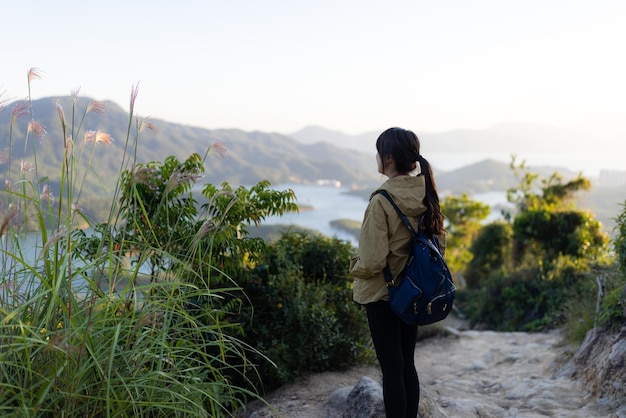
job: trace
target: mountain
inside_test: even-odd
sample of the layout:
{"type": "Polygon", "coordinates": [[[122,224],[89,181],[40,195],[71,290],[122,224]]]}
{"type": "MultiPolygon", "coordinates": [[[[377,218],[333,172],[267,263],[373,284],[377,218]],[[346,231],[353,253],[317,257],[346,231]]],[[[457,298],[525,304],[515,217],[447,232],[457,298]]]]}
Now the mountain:
{"type": "MultiPolygon", "coordinates": [[[[171,154],[183,161],[194,152],[203,155],[212,144],[219,143],[227,150],[223,158],[209,157],[205,165],[206,174],[202,181],[217,184],[227,182],[234,186],[254,184],[266,179],[273,185],[292,182],[300,183],[313,182],[321,179],[338,180],[347,186],[362,187],[380,183],[380,175],[371,167],[375,167],[372,154],[343,148],[330,143],[304,144],[288,136],[274,133],[250,132],[233,129],[211,130],[172,123],[162,120],[149,120],[158,130],[144,130],[138,136],[136,157],[139,163],[162,161],[171,154]]],[[[68,125],[81,126],[81,132],[67,132],[66,137],[75,136],[75,151],[81,147],[85,130],[102,130],[112,135],[116,142],[109,146],[96,145],[93,156],[82,154],[83,161],[91,160],[90,175],[84,187],[84,193],[107,194],[111,192],[119,174],[128,137],[131,148],[136,135],[135,122],[129,127],[129,114],[113,102],[106,102],[106,116],[88,113],[82,122],[78,120],[92,99],[81,97],[74,106],[73,98],[68,96],[43,98],[32,102],[34,119],[46,128],[48,134],[43,138],[30,137],[26,145],[27,129],[30,118],[26,116],[18,119],[11,134],[11,110],[16,103],[7,105],[0,115],[0,148],[5,150],[4,160],[19,161],[24,160],[34,163],[36,149],[36,165],[39,178],[47,177],[51,184],[58,186],[61,179],[61,170],[65,149],[57,103],[63,110],[68,125]],[[72,124],[72,117],[77,117],[76,123],[72,124]]],[[[9,164],[0,165],[0,172],[6,177],[9,164]]]]}
{"type": "Polygon", "coordinates": [[[369,153],[371,156],[376,154],[375,144],[376,140],[380,132],[375,131],[354,135],[350,135],[339,131],[326,129],[322,127],[312,125],[287,135],[305,144],[326,143],[334,144],[343,148],[347,148],[369,153]]]}
{"type": "MultiPolygon", "coordinates": [[[[310,126],[289,135],[232,129],[211,130],[153,119],[152,123],[158,130],[145,130],[138,135],[136,161],[142,163],[161,161],[172,154],[182,161],[194,152],[203,155],[212,144],[220,142],[227,151],[223,159],[210,155],[205,164],[206,175],[201,181],[218,185],[226,181],[234,186],[255,184],[266,179],[276,188],[285,183],[313,183],[320,179],[336,180],[366,196],[385,179],[375,169],[375,141],[380,132],[351,135],[318,127],[310,126]]],[[[133,148],[136,128],[135,121],[129,125],[129,114],[118,105],[107,101],[105,116],[92,113],[79,120],[91,99],[82,97],[78,100],[73,111],[73,97],[65,96],[39,99],[32,102],[33,118],[47,129],[47,134],[42,138],[27,137],[29,116],[20,117],[11,127],[12,111],[17,102],[0,107],[0,175],[7,180],[9,168],[14,174],[23,160],[36,166],[38,179],[46,179],[56,196],[60,185],[65,146],[57,105],[63,109],[68,125],[81,128],[79,132],[66,132],[64,137],[74,137],[75,159],[83,159],[78,166],[87,167],[87,175],[79,167],[73,174],[75,178],[86,179],[81,191],[83,206],[91,205],[92,213],[106,206],[106,198],[111,195],[122,167],[125,145],[133,148]],[[79,153],[85,131],[100,129],[112,135],[116,142],[109,146],[99,144],[84,154],[79,153]]],[[[443,153],[458,152],[488,153],[494,151],[513,152],[518,148],[556,153],[559,143],[567,149],[577,146],[582,139],[571,132],[567,139],[562,139],[563,130],[523,124],[496,125],[484,131],[460,130],[436,134],[418,133],[426,150],[443,153]]],[[[438,188],[442,194],[472,194],[490,191],[503,191],[518,184],[507,162],[486,159],[454,170],[435,170],[438,188]]],[[[618,212],[618,203],[625,201],[622,187],[589,195],[587,204],[602,214],[606,225],[618,212]]],[[[557,171],[566,179],[577,174],[555,166],[531,168],[545,178],[557,171]]],[[[598,140],[596,148],[604,143],[598,140]]]]}
{"type": "MultiPolygon", "coordinates": [[[[524,123],[502,123],[480,130],[453,130],[437,133],[415,131],[421,141],[422,151],[425,155],[432,153],[460,153],[467,152],[478,153],[483,152],[512,154],[529,153],[544,153],[557,154],[563,150],[577,149],[585,150],[593,139],[594,149],[603,147],[609,149],[615,145],[615,138],[605,133],[599,132],[595,136],[587,131],[580,131],[547,125],[524,123]]],[[[327,142],[365,152],[375,153],[375,142],[378,136],[383,130],[354,135],[349,135],[315,126],[309,126],[288,135],[303,143],[327,142]]]]}

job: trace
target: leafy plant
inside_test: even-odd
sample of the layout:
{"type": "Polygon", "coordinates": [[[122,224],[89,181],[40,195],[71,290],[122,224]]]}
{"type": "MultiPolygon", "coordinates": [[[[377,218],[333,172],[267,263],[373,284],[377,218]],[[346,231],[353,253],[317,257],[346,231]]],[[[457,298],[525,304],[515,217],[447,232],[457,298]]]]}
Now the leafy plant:
{"type": "Polygon", "coordinates": [[[349,260],[353,252],[350,243],[333,238],[299,233],[287,233],[269,246],[266,261],[257,265],[250,273],[250,277],[241,281],[252,304],[243,308],[241,324],[246,330],[245,337],[247,342],[256,347],[275,363],[275,367],[265,363],[260,363],[260,374],[263,378],[263,390],[271,390],[300,376],[315,372],[338,370],[374,359],[365,313],[352,300],[352,281],[348,273],[349,260]]]}
{"type": "Polygon", "coordinates": [[[513,232],[510,224],[505,222],[493,222],[482,227],[473,241],[469,250],[473,256],[465,268],[465,278],[468,287],[475,287],[480,285],[481,281],[487,278],[490,274],[504,268],[510,267],[512,239],[513,232]]]}
{"type": "MultiPolygon", "coordinates": [[[[577,210],[572,202],[574,193],[589,188],[589,181],[581,176],[564,183],[558,173],[541,180],[537,174],[529,172],[523,163],[516,167],[514,158],[511,165],[514,172],[525,171],[517,188],[509,190],[509,200],[518,206],[511,224],[492,224],[484,227],[471,247],[473,256],[467,270],[469,289],[459,294],[459,304],[473,323],[499,330],[539,330],[573,323],[573,317],[587,325],[594,316],[587,310],[594,304],[583,301],[595,301],[597,273],[609,267],[608,237],[601,232],[599,224],[590,213],[577,210]]],[[[581,335],[572,325],[572,334],[581,335]]]]}
{"type": "Polygon", "coordinates": [[[626,202],[622,205],[623,209],[616,219],[616,237],[614,241],[614,248],[617,259],[617,264],[619,269],[626,275],[626,202]]]}
{"type": "Polygon", "coordinates": [[[472,254],[470,248],[472,242],[481,227],[481,223],[489,214],[490,210],[489,206],[481,202],[470,199],[468,195],[464,194],[460,196],[446,196],[442,203],[442,209],[447,221],[447,240],[446,259],[453,276],[457,276],[463,273],[465,268],[472,258],[472,254]]]}
{"type": "MultiPolygon", "coordinates": [[[[97,173],[97,154],[102,146],[113,146],[113,139],[102,130],[90,130],[83,124],[87,113],[103,114],[105,105],[94,101],[81,108],[79,92],[73,92],[73,106],[69,113],[59,104],[60,135],[53,137],[65,150],[59,183],[48,183],[48,175],[37,169],[37,144],[48,132],[35,120],[30,101],[18,102],[12,112],[10,132],[26,131],[25,139],[19,141],[11,135],[7,158],[7,187],[1,197],[0,254],[3,270],[0,286],[0,414],[26,416],[231,416],[247,398],[258,396],[247,387],[234,385],[232,375],[239,372],[231,365],[232,359],[253,368],[246,358],[251,352],[263,356],[236,337],[242,330],[237,322],[224,321],[225,296],[239,288],[232,280],[224,279],[231,286],[211,287],[211,276],[224,276],[223,272],[211,264],[211,258],[197,257],[211,241],[210,234],[194,240],[199,234],[182,235],[192,226],[195,213],[191,198],[184,195],[196,173],[202,169],[197,154],[182,163],[168,157],[163,164],[137,165],[138,136],[145,128],[154,128],[149,121],[133,118],[138,89],[133,87],[130,102],[130,114],[120,171],[123,175],[114,192],[108,222],[95,226],[81,209],[82,186],[88,176],[97,173]],[[142,171],[154,176],[144,177],[145,183],[136,178],[142,171]],[[28,129],[17,129],[27,117],[28,129]],[[93,234],[80,228],[86,225],[94,228],[93,234]],[[199,308],[195,302],[206,301],[199,308]]],[[[38,73],[34,68],[28,75],[29,90],[38,73]]]]}

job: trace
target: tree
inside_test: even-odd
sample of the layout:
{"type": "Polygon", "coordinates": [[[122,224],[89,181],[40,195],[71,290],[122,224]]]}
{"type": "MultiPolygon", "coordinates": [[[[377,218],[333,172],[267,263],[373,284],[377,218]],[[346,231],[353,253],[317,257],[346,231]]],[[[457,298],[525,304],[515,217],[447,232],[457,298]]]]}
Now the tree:
{"type": "Polygon", "coordinates": [[[452,272],[456,277],[463,272],[472,258],[470,250],[471,243],[481,227],[481,221],[487,218],[490,212],[490,206],[481,202],[470,199],[466,193],[461,196],[447,196],[442,203],[442,211],[446,217],[447,225],[447,239],[446,260],[452,272]]]}
{"type": "Polygon", "coordinates": [[[509,264],[511,255],[512,229],[510,223],[501,221],[497,221],[484,226],[481,228],[476,237],[472,242],[469,250],[472,256],[465,270],[465,274],[466,282],[468,287],[476,287],[493,272],[505,267],[509,264]]]}
{"type": "Polygon", "coordinates": [[[516,166],[514,157],[510,165],[518,178],[522,172],[519,187],[507,190],[508,201],[516,204],[518,212],[513,222],[514,243],[513,252],[513,262],[520,264],[525,258],[538,259],[543,261],[554,260],[560,255],[571,256],[591,260],[606,253],[609,237],[601,232],[601,226],[591,213],[578,210],[573,203],[576,192],[589,190],[591,182],[581,174],[566,183],[558,173],[552,174],[548,179],[540,179],[540,186],[536,185],[539,175],[530,172],[523,162],[516,166]]]}
{"type": "Polygon", "coordinates": [[[484,227],[471,247],[473,257],[468,270],[469,282],[475,285],[460,297],[465,313],[470,317],[471,322],[501,330],[536,330],[560,325],[568,321],[565,312],[581,312],[581,306],[587,309],[590,294],[594,293],[598,272],[606,268],[608,236],[601,232],[599,222],[588,212],[577,210],[574,204],[575,193],[589,188],[590,182],[581,175],[566,183],[557,172],[545,179],[540,179],[538,174],[530,172],[523,162],[516,166],[514,157],[511,166],[520,181],[518,187],[508,190],[509,201],[515,203],[517,209],[513,219],[506,217],[510,223],[492,224],[484,227]]]}

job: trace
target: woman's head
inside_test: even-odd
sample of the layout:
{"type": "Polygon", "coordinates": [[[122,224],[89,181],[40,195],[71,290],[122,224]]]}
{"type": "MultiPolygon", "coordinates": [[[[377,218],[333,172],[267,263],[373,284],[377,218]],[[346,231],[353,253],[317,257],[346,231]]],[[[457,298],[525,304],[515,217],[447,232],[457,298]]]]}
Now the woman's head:
{"type": "Polygon", "coordinates": [[[425,177],[426,193],[424,204],[427,208],[423,225],[428,235],[438,235],[444,232],[444,218],[441,210],[437,191],[431,167],[429,163],[420,153],[420,142],[416,134],[411,131],[396,127],[388,129],[381,134],[377,139],[376,146],[378,153],[379,171],[385,174],[385,161],[392,161],[395,165],[395,171],[399,174],[407,175],[415,169],[418,161],[420,165],[421,173],[425,177]]]}
{"type": "Polygon", "coordinates": [[[395,164],[396,171],[401,174],[407,174],[416,169],[416,162],[419,158],[420,148],[420,143],[418,137],[411,131],[400,128],[390,128],[383,132],[378,138],[376,144],[376,148],[378,152],[379,160],[382,166],[380,171],[384,173],[385,163],[391,157],[395,164]]]}

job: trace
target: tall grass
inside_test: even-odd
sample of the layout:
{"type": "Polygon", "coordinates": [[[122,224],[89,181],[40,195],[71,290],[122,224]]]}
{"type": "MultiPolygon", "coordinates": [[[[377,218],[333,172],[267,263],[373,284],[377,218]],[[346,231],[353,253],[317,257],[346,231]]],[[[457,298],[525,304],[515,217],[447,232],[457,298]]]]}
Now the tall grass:
{"type": "MultiPolygon", "coordinates": [[[[88,236],[80,228],[95,224],[80,208],[85,178],[97,171],[97,154],[113,144],[113,139],[103,131],[92,131],[83,124],[88,113],[105,114],[104,104],[92,102],[82,107],[79,91],[72,92],[73,106],[68,110],[56,105],[62,131],[51,135],[36,120],[32,112],[31,83],[40,77],[36,68],[28,72],[28,99],[16,103],[12,110],[8,157],[4,162],[6,169],[6,190],[0,194],[0,261],[2,268],[0,282],[0,416],[101,416],[112,417],[229,416],[250,397],[258,395],[232,383],[232,362],[251,368],[245,356],[251,349],[234,337],[238,325],[222,321],[224,314],[210,303],[204,304],[201,314],[190,308],[195,300],[223,300],[225,294],[237,288],[236,284],[216,290],[210,287],[210,276],[223,274],[213,266],[188,262],[194,255],[207,250],[199,239],[185,254],[170,254],[152,240],[139,240],[134,235],[102,233],[88,236]],[[65,150],[59,183],[51,182],[47,174],[37,171],[38,143],[46,135],[45,141],[56,141],[65,150]],[[167,276],[147,277],[142,269],[143,260],[156,254],[179,266],[167,276]],[[24,137],[13,138],[20,123],[28,126],[24,137]],[[133,248],[132,254],[119,249],[133,248]]],[[[154,128],[148,120],[135,118],[134,111],[138,88],[132,87],[128,126],[120,172],[131,172],[136,165],[140,132],[154,128]]],[[[119,203],[123,192],[119,180],[103,230],[124,221],[119,203]]],[[[155,225],[143,225],[140,234],[156,236],[155,225]]],[[[147,210],[139,197],[134,202],[143,214],[147,210]]]]}

